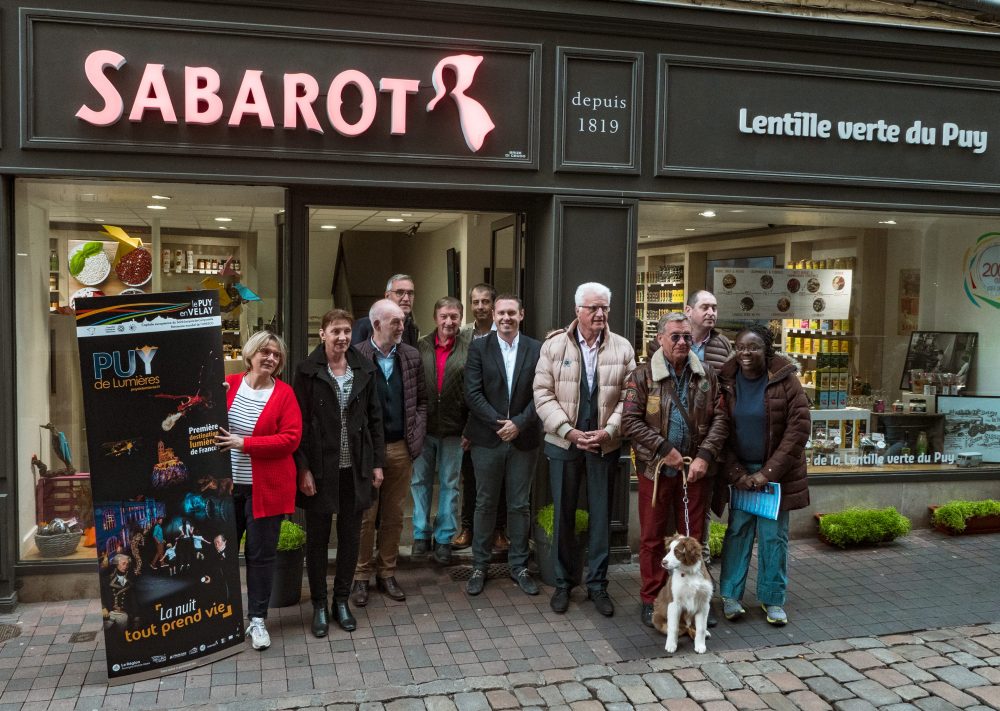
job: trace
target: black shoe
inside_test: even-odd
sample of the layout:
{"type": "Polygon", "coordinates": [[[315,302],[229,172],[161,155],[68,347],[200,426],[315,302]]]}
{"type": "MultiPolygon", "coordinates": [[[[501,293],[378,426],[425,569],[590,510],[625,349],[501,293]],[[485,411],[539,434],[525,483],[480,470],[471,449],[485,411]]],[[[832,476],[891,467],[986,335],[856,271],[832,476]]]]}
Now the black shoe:
{"type": "Polygon", "coordinates": [[[486,571],[479,568],[475,568],[466,585],[466,591],[468,595],[473,596],[481,594],[484,589],[486,581],[486,571]]]}
{"type": "Polygon", "coordinates": [[[405,594],[393,575],[387,578],[382,578],[376,577],[376,584],[377,588],[390,598],[397,601],[401,601],[405,600],[405,594]]]}
{"type": "Polygon", "coordinates": [[[550,606],[553,611],[561,614],[566,612],[569,605],[570,593],[569,588],[557,587],[550,600],[550,606]]]}
{"type": "Polygon", "coordinates": [[[351,598],[355,605],[359,607],[364,607],[367,605],[369,597],[369,582],[366,580],[356,580],[353,581],[351,592],[351,598]]]}
{"type": "Polygon", "coordinates": [[[342,629],[349,632],[356,630],[357,626],[356,620],[350,610],[347,599],[335,600],[331,612],[342,629]]]}
{"type": "Polygon", "coordinates": [[[613,616],[614,612],[614,606],[606,590],[601,589],[599,590],[591,590],[588,594],[589,598],[593,601],[596,610],[603,615],[609,617],[613,616]]]}
{"type": "Polygon", "coordinates": [[[411,557],[425,557],[429,555],[431,551],[430,539],[415,539],[411,548],[411,557]]]}
{"type": "Polygon", "coordinates": [[[452,547],[450,543],[443,544],[437,544],[433,556],[436,563],[443,565],[448,565],[451,563],[452,551],[452,547]]]}
{"type": "Polygon", "coordinates": [[[715,615],[713,608],[710,603],[709,611],[707,618],[707,627],[711,628],[717,626],[718,620],[715,615]]]}
{"type": "Polygon", "coordinates": [[[653,629],[653,604],[649,603],[643,603],[641,607],[641,620],[642,624],[653,629]]]}
{"type": "Polygon", "coordinates": [[[518,585],[523,592],[528,595],[538,595],[540,591],[536,581],[532,577],[527,568],[522,568],[516,575],[512,573],[511,577],[518,585]]]}
{"type": "Polygon", "coordinates": [[[312,632],[316,638],[322,638],[326,636],[328,632],[328,620],[325,600],[321,606],[314,606],[314,611],[312,623],[312,632]]]}

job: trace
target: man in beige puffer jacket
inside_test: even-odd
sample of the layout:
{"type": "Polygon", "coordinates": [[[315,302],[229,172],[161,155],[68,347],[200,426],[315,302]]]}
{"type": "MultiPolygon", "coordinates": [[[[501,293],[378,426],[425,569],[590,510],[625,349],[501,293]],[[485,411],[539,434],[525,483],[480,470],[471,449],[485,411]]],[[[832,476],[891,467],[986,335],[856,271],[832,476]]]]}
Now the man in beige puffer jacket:
{"type": "Polygon", "coordinates": [[[553,332],[543,343],[534,378],[534,404],[545,433],[544,453],[548,459],[554,508],[553,553],[555,559],[556,589],[550,603],[554,612],[563,613],[568,609],[570,590],[581,581],[580,557],[575,534],[575,510],[581,482],[587,480],[589,520],[587,588],[597,610],[608,617],[614,614],[614,606],[607,593],[609,548],[613,471],[617,463],[621,441],[620,431],[625,380],[636,367],[633,347],[626,338],[611,332],[608,323],[611,293],[604,285],[593,282],[580,285],[575,293],[576,319],[567,328],[553,332]]]}

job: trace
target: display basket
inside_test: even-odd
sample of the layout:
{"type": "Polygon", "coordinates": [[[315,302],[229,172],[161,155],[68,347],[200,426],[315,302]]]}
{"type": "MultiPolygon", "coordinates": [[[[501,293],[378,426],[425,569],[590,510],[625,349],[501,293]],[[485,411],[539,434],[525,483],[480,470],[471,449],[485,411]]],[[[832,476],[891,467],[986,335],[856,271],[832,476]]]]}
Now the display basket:
{"type": "Polygon", "coordinates": [[[46,558],[63,557],[70,555],[76,551],[83,535],[83,531],[71,531],[69,532],[46,535],[36,533],[34,537],[35,544],[41,556],[46,558]]]}

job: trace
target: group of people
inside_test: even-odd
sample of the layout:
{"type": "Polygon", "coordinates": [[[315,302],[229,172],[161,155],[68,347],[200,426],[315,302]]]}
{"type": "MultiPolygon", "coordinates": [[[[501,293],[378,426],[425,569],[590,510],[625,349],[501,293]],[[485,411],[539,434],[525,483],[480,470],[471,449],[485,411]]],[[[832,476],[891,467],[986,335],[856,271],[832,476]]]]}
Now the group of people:
{"type": "Polygon", "coordinates": [[[347,632],[357,627],[350,605],[367,606],[371,585],[394,601],[407,597],[395,575],[407,492],[413,499],[413,555],[449,564],[455,546],[472,545],[473,569],[465,591],[474,596],[483,592],[494,547],[506,547],[511,577],[524,593],[537,596],[540,588],[528,569],[531,493],[539,450],[547,457],[554,508],[553,552],[556,588],[549,605],[557,614],[568,610],[572,588],[583,583],[597,611],[610,617],[615,609],[607,590],[613,474],[625,436],[633,442],[638,462],[643,621],[651,625],[652,602],[666,578],[660,564],[670,523],[684,520],[691,536],[706,537],[709,506],[719,511],[726,501],[724,483],[755,490],[772,481],[782,481],[782,514],[775,523],[732,510],[722,565],[722,596],[726,617],[738,617],[755,534],[760,539],[758,593],[773,623],[783,622],[787,510],[808,504],[803,449],[809,430],[809,410],[791,362],[774,353],[767,329],[743,329],[733,346],[714,329],[718,306],[710,292],[693,293],[684,312],[660,319],[655,350],[638,370],[632,344],[609,328],[611,290],[595,281],[577,287],[574,321],[539,341],[520,332],[525,312],[521,298],[478,283],[469,293],[476,321],[463,327],[463,303],[447,296],[434,303],[434,331],[420,338],[413,318],[414,280],[400,273],[388,280],[384,297],[357,323],[348,311],[334,308],[322,317],[318,347],[295,369],[291,387],[277,379],[288,357],[280,337],[266,331],[253,335],[242,349],[248,371],[227,377],[230,428],[220,430],[218,446],[231,451],[238,536],[246,535],[249,635],[256,650],[271,644],[265,623],[280,521],[298,505],[306,510],[307,564],[315,637],[327,635],[331,617],[347,632]],[[584,581],[575,532],[577,503],[585,485],[589,516],[587,573],[584,581]],[[331,604],[327,586],[328,545],[335,513],[338,545],[331,604]],[[463,487],[466,511],[458,515],[463,487]],[[686,478],[678,475],[690,457],[686,478]]]}

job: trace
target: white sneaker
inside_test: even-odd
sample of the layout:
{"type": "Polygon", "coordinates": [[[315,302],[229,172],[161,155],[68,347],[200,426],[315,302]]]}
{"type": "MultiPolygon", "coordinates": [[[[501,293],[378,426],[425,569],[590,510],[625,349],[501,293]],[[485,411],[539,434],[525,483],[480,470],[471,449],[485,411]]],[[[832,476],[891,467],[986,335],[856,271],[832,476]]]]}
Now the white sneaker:
{"type": "Polygon", "coordinates": [[[251,619],[246,632],[250,636],[253,649],[258,650],[267,649],[270,645],[270,637],[262,618],[255,617],[251,619]]]}

